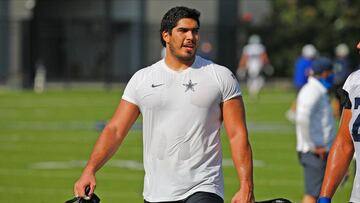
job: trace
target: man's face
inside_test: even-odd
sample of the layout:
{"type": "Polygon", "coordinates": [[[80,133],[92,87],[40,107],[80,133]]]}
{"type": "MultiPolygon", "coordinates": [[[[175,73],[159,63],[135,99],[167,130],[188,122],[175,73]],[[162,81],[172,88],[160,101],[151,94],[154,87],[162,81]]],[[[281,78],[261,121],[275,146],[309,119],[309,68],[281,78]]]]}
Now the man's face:
{"type": "Polygon", "coordinates": [[[183,18],[178,21],[176,26],[172,29],[171,34],[168,32],[163,32],[163,38],[169,48],[171,55],[177,58],[182,61],[190,61],[194,59],[196,52],[198,44],[199,38],[199,27],[195,19],[187,18],[183,18]]]}

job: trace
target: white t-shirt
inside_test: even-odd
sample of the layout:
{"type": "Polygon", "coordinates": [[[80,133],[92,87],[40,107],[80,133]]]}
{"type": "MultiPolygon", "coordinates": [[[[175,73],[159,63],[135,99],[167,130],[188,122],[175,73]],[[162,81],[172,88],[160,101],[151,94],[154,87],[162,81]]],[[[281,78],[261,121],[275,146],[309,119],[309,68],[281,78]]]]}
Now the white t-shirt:
{"type": "Polygon", "coordinates": [[[174,201],[184,199],[196,192],[201,191],[215,193],[223,198],[224,189],[222,167],[222,156],[220,138],[220,129],[222,121],[222,116],[220,107],[221,103],[237,96],[241,95],[239,84],[234,75],[226,68],[197,56],[193,65],[181,72],[177,72],[169,68],[162,59],[156,63],[135,73],[127,85],[122,98],[138,106],[143,116],[143,152],[145,173],[143,197],[148,201],[174,201]]]}
{"type": "Polygon", "coordinates": [[[351,119],[349,123],[349,130],[351,134],[354,143],[356,162],[356,173],[355,178],[353,184],[352,194],[351,195],[350,202],[360,202],[360,133],[359,129],[360,123],[360,107],[359,109],[360,101],[360,70],[359,70],[352,73],[347,79],[343,87],[344,90],[348,93],[351,104],[351,109],[352,115],[351,119]]]}
{"type": "Polygon", "coordinates": [[[301,89],[297,97],[296,114],[296,124],[297,146],[297,151],[305,153],[313,150],[319,146],[326,147],[327,151],[329,151],[336,134],[335,123],[329,97],[326,89],[319,81],[319,80],[313,77],[309,77],[308,81],[301,89]]]}

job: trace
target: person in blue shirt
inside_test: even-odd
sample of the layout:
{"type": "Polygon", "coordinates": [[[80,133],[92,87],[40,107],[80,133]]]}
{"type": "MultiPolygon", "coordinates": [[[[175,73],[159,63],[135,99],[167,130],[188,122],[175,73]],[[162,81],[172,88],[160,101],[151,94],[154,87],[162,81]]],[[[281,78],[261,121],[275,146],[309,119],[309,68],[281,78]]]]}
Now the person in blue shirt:
{"type": "MultiPolygon", "coordinates": [[[[310,68],[313,61],[316,57],[317,55],[317,51],[314,45],[310,44],[306,44],[302,49],[302,53],[300,57],[296,60],[295,64],[295,68],[293,80],[293,84],[295,88],[297,93],[298,93],[302,86],[306,84],[307,83],[307,79],[309,75],[310,68]]],[[[293,122],[295,121],[296,113],[296,103],[294,100],[289,110],[286,112],[286,116],[289,121],[293,122]]]]}
{"type": "Polygon", "coordinates": [[[295,65],[295,69],[293,81],[294,87],[295,87],[298,92],[304,84],[306,84],[310,69],[312,61],[313,61],[317,54],[317,51],[313,44],[306,44],[302,49],[302,55],[296,60],[295,65]]]}

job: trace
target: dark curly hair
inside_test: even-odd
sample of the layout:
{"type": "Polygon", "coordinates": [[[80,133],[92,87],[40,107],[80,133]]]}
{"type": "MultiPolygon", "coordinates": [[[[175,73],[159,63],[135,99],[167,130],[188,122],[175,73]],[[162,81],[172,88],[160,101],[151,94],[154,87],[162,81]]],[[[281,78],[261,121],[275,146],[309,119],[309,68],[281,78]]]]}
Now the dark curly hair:
{"type": "Polygon", "coordinates": [[[171,34],[171,30],[176,26],[178,21],[184,18],[189,18],[193,19],[198,22],[197,23],[200,28],[200,23],[199,18],[200,16],[200,12],[195,9],[188,8],[186,7],[181,6],[179,7],[175,7],[170,9],[163,17],[161,22],[160,33],[160,39],[163,46],[166,47],[166,44],[162,37],[162,32],[169,32],[169,34],[171,34]]]}

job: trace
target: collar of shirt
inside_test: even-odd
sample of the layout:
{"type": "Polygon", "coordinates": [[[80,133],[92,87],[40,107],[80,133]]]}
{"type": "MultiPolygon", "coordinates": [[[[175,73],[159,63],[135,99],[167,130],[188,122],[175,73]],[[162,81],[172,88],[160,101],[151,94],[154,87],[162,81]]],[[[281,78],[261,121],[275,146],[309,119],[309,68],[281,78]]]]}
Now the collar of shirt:
{"type": "Polygon", "coordinates": [[[314,77],[310,76],[308,79],[309,84],[310,83],[315,87],[319,89],[322,93],[326,93],[327,91],[327,89],[323,86],[319,80],[314,77]]]}

